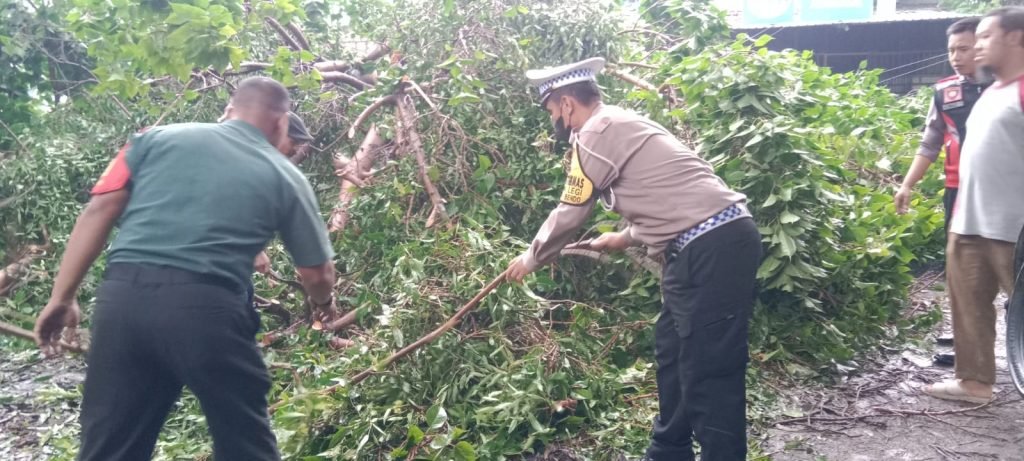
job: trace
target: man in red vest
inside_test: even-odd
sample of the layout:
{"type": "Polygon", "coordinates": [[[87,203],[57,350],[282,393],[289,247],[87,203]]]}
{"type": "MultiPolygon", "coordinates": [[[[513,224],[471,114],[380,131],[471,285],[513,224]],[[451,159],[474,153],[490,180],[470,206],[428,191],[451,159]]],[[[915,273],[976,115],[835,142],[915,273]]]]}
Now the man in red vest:
{"type": "Polygon", "coordinates": [[[952,208],[957,195],[959,179],[958,171],[961,146],[966,138],[966,120],[982,92],[988,85],[978,78],[974,59],[975,31],[980,20],[976,18],[967,18],[956,22],[947,29],[949,61],[956,74],[939,80],[935,86],[935,94],[927,118],[927,122],[917,154],[899,190],[894,196],[897,213],[903,214],[907,211],[914,186],[922,179],[929,166],[936,161],[942,148],[946,150],[945,163],[946,187],[944,197],[946,227],[948,231],[952,208]]]}

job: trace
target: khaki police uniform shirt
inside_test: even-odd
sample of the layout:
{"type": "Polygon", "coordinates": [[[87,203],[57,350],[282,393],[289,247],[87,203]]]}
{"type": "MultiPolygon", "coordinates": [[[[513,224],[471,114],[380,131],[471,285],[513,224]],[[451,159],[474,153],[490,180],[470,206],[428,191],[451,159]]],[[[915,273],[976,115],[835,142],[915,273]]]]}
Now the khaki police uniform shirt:
{"type": "Polygon", "coordinates": [[[635,242],[646,245],[651,256],[659,256],[672,239],[682,232],[715,215],[734,203],[745,202],[746,196],[728,188],[708,164],[663,127],[645,117],[615,106],[600,105],[578,133],[574,143],[570,167],[560,204],[550,214],[521,260],[528,269],[533,270],[556,259],[562,248],[574,238],[577,231],[588,219],[598,198],[609,208],[618,213],[630,223],[629,234],[635,242]]]}

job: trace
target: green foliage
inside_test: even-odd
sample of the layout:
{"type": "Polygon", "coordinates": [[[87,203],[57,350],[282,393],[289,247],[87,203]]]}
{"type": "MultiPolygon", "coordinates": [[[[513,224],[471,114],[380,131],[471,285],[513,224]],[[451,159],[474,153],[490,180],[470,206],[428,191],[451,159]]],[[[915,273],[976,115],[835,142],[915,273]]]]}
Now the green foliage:
{"type": "Polygon", "coordinates": [[[219,72],[225,71],[229,65],[238,70],[241,61],[249,57],[255,34],[263,30],[265,19],[272,18],[287,22],[294,18],[302,19],[305,12],[290,0],[280,0],[273,2],[246,2],[235,0],[192,0],[180,1],[154,0],[142,2],[123,0],[75,0],[66,20],[77,38],[89,44],[89,53],[96,61],[95,73],[100,82],[97,91],[109,91],[129,97],[147,93],[151,87],[144,79],[154,76],[172,76],[183,82],[190,78],[193,69],[210,67],[219,72]]]}
{"type": "Polygon", "coordinates": [[[0,2],[0,121],[7,125],[7,129],[0,129],[0,150],[11,149],[15,142],[13,134],[21,133],[31,122],[33,117],[55,102],[55,96],[76,92],[77,81],[88,78],[87,68],[82,67],[85,49],[71,39],[60,23],[61,10],[56,6],[42,5],[37,7],[16,1],[0,2]]]}
{"type": "Polygon", "coordinates": [[[941,0],[939,4],[941,8],[948,10],[966,13],[984,13],[995,8],[1005,6],[1024,5],[1024,1],[1020,0],[941,0]]]}
{"type": "Polygon", "coordinates": [[[910,280],[909,264],[919,256],[938,254],[943,224],[934,195],[908,216],[896,216],[892,205],[890,176],[916,144],[921,108],[900,100],[878,85],[878,72],[834,74],[815,65],[809,53],[767,51],[765,38],[752,43],[742,36],[734,42],[717,45],[695,56],[666,55],[659,74],[679,90],[687,108],[668,111],[668,122],[685,123],[698,133],[699,148],[727,183],[748,195],[766,245],[766,257],[757,274],[763,286],[752,341],[762,359],[791,360],[798,357],[820,365],[846,362],[879,338],[887,337],[890,323],[899,319],[910,280]]]}
{"type": "MultiPolygon", "coordinates": [[[[533,276],[527,285],[500,286],[456,329],[386,369],[377,365],[388,355],[438,326],[522,250],[556,201],[563,168],[546,137],[551,125],[522,76],[523,69],[601,55],[613,61],[645,61],[658,69],[642,76],[676,92],[679,105],[603,76],[609,100],[642,110],[694,143],[730,185],[749,195],[768,255],[758,274],[763,290],[752,332],[756,366],[749,371],[751,419],[767,419],[772,399],[756,387],[763,366],[782,363],[794,371],[824,372],[909,325],[901,317],[912,260],[939,254],[942,222],[935,195],[921,200],[912,216],[896,216],[891,206],[890,176],[906,167],[922,120],[922,100],[900,100],[878,85],[877,72],[836,75],[815,66],[807,54],[771,52],[743,38],[729,42],[721,11],[706,9],[706,1],[643,1],[643,27],[669,37],[653,46],[650,37],[632,34],[611,2],[475,1],[468,0],[252,2],[211,1],[144,2],[77,0],[66,24],[88,47],[99,81],[96,94],[77,97],[48,114],[34,114],[25,139],[28,152],[11,153],[0,162],[0,201],[16,198],[0,210],[5,252],[42,240],[44,224],[55,247],[35,264],[41,276],[27,281],[0,309],[0,318],[24,323],[45,301],[56,262],[88,187],[126,136],[165,113],[166,121],[213,121],[223,105],[224,91],[185,92],[180,83],[154,85],[146,80],[169,76],[186,81],[193,69],[224,69],[244,58],[269,62],[269,74],[294,85],[293,97],[330,154],[354,152],[357,145],[340,137],[353,119],[376,98],[390,94],[407,78],[426,88],[438,110],[413,97],[432,178],[447,201],[451,224],[426,227],[430,207],[413,160],[385,148],[374,181],[352,202],[350,224],[336,239],[337,267],[345,276],[338,298],[360,314],[355,347],[334,351],[323,334],[302,329],[265,349],[275,381],[270,400],[281,404],[272,421],[286,459],[515,459],[559,445],[589,459],[615,459],[620,451],[636,455],[646,446],[655,409],[652,323],[660,307],[658,281],[618,256],[611,265],[567,258],[533,276]],[[346,59],[361,53],[344,47],[355,36],[391,45],[393,57],[360,64],[360,71],[374,72],[379,84],[356,95],[320,83],[315,72],[296,73],[314,59],[346,59]],[[309,54],[287,50],[263,24],[266,17],[299,20],[314,46],[309,54]],[[314,391],[346,381],[368,367],[381,368],[364,382],[325,396],[314,391]]],[[[158,459],[201,458],[210,451],[198,405],[189,397],[175,410],[159,443],[158,459]]],[[[327,211],[338,197],[331,162],[322,154],[303,165],[327,211]]],[[[258,292],[298,311],[300,302],[283,286],[257,279],[258,292]]],[[[589,232],[610,228],[620,219],[615,214],[596,210],[589,232]]],[[[279,243],[268,249],[278,272],[290,274],[290,263],[279,243]]],[[[390,137],[395,122],[385,107],[371,119],[390,137]]],[[[81,296],[87,308],[102,261],[81,296]]],[[[53,444],[74,448],[74,433],[63,432],[53,444]]],[[[934,176],[921,188],[927,195],[941,189],[934,176]]],[[[266,330],[284,326],[265,315],[266,330]]]]}

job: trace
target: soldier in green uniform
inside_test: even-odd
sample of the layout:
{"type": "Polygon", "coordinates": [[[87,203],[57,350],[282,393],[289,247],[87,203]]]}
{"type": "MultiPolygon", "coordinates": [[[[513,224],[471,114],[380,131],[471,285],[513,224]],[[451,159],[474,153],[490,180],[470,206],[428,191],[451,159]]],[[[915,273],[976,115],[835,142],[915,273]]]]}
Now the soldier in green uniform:
{"type": "Polygon", "coordinates": [[[312,188],[300,171],[273,147],[287,134],[289,99],[286,89],[272,79],[256,77],[242,81],[231,98],[233,109],[226,122],[217,124],[179,124],[157,127],[137,136],[118,154],[92,190],[92,199],[80,216],[69,239],[49,301],[35,324],[36,341],[47,353],[54,353],[63,329],[76,327],[80,316],[75,294],[89,267],[102,250],[115,223],[120,227],[108,253],[106,270],[92,317],[92,339],[81,407],[82,438],[79,461],[131,461],[151,458],[161,426],[186,385],[202,405],[214,444],[214,458],[220,461],[275,461],[280,459],[267,413],[267,396],[272,383],[254,337],[259,324],[258,315],[246,301],[255,255],[278,233],[297,266],[312,306],[320,312],[334,312],[332,248],[312,188]]]}
{"type": "Polygon", "coordinates": [[[731,189],[714,173],[712,167],[661,126],[647,118],[615,106],[602,104],[595,77],[604,67],[603,58],[595,58],[555,68],[527,72],[553,122],[556,137],[571,142],[571,162],[560,204],[551,212],[527,251],[511,262],[508,277],[515,282],[556,258],[590,216],[597,201],[621,215],[631,225],[622,231],[606,233],[584,245],[599,251],[621,250],[631,246],[646,245],[649,255],[664,261],[662,281],[663,306],[655,330],[659,407],[645,459],[660,461],[694,460],[693,438],[700,443],[703,461],[743,461],[746,452],[745,371],[748,360],[748,326],[755,295],[755,275],[761,259],[761,237],[745,204],[746,196],[731,189]]]}

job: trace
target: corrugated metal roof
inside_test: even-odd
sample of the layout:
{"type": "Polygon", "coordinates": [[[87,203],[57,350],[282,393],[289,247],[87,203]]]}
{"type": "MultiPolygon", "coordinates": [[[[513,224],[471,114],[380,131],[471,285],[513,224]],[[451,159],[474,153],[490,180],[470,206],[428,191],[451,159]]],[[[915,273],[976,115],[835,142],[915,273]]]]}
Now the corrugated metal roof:
{"type": "Polygon", "coordinates": [[[901,22],[924,21],[967,18],[973,15],[955,12],[931,10],[903,10],[890,15],[880,16],[865,20],[843,21],[820,23],[796,23],[788,24],[748,26],[742,25],[741,11],[730,11],[727,20],[734,31],[762,30],[767,28],[784,27],[812,27],[830,25],[855,24],[896,23],[901,22]]]}

